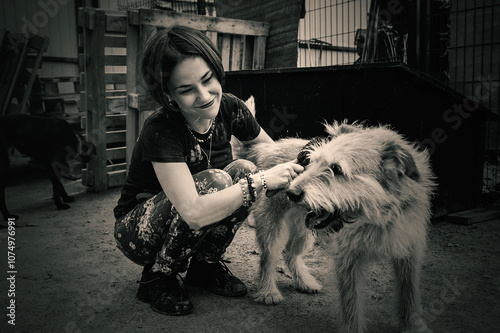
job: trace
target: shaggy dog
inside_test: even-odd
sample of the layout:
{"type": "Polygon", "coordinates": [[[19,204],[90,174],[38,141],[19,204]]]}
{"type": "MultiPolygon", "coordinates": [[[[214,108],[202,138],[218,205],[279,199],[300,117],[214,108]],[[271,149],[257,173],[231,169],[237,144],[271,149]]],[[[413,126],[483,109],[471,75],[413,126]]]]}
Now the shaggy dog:
{"type": "Polygon", "coordinates": [[[302,292],[317,293],[322,287],[309,272],[302,259],[303,254],[310,244],[313,228],[335,231],[332,235],[335,270],[340,298],[341,332],[366,332],[368,328],[363,309],[361,297],[361,286],[366,264],[378,258],[387,257],[391,260],[395,271],[399,328],[405,332],[423,332],[428,330],[420,318],[421,308],[419,289],[419,270],[426,243],[426,235],[430,217],[430,198],[435,187],[427,153],[418,149],[388,127],[366,127],[360,124],[335,123],[325,126],[328,137],[309,141],[296,138],[281,139],[274,144],[259,144],[249,147],[242,158],[251,159],[260,169],[267,169],[279,163],[291,161],[298,157],[298,162],[305,166],[305,171],[291,182],[288,189],[273,196],[261,195],[251,208],[256,225],[256,237],[261,250],[259,278],[255,301],[267,304],[277,304],[283,299],[276,285],[276,264],[283,245],[285,261],[292,275],[295,287],[302,292]]]}

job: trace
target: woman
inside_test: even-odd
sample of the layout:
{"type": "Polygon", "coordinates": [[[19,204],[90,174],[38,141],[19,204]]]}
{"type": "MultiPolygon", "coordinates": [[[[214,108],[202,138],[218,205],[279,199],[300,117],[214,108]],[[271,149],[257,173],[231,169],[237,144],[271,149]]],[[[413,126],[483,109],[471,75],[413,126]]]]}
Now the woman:
{"type": "Polygon", "coordinates": [[[186,27],[176,27],[157,32],[149,41],[143,53],[142,72],[152,98],[163,106],[148,118],[135,145],[128,174],[118,203],[114,210],[116,219],[115,236],[119,248],[128,258],[144,267],[137,296],[140,300],[151,303],[152,310],[169,315],[179,315],[191,313],[193,306],[186,291],[179,283],[177,275],[187,270],[186,279],[189,283],[208,287],[215,293],[227,296],[240,296],[246,293],[246,286],[229,271],[221,259],[240,225],[248,215],[248,206],[267,189],[272,190],[285,188],[304,168],[294,163],[282,164],[261,172],[249,161],[232,159],[230,140],[232,134],[245,143],[272,142],[271,138],[261,128],[242,101],[232,95],[223,93],[221,85],[224,81],[224,73],[220,53],[203,33],[186,27]]]}

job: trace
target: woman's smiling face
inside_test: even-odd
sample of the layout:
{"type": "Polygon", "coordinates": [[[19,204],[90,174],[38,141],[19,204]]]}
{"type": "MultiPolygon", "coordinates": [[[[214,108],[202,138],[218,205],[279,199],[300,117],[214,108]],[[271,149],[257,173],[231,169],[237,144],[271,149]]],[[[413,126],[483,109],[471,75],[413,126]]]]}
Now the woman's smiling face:
{"type": "Polygon", "coordinates": [[[219,111],[222,93],[222,88],[220,83],[207,63],[200,57],[191,57],[184,60],[174,67],[171,73],[168,83],[168,89],[170,97],[178,104],[182,113],[189,125],[193,124],[199,119],[211,119],[215,118],[219,111]]]}

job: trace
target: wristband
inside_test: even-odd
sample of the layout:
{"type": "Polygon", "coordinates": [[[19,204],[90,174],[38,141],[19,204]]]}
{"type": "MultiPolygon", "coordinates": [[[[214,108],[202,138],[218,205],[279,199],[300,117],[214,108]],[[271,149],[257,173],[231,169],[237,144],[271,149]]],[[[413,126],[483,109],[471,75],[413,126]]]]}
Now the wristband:
{"type": "Polygon", "coordinates": [[[265,176],[264,170],[259,170],[261,181],[262,186],[264,190],[267,190],[267,184],[265,176]]]}
{"type": "Polygon", "coordinates": [[[239,183],[241,187],[243,203],[242,205],[245,207],[249,207],[251,204],[251,203],[248,199],[247,193],[246,190],[246,186],[249,184],[244,179],[240,179],[238,183],[239,183]]]}
{"type": "Polygon", "coordinates": [[[251,196],[250,203],[250,205],[256,201],[257,197],[257,191],[255,183],[252,177],[252,174],[248,173],[247,175],[246,173],[246,180],[247,178],[249,192],[251,196]]]}

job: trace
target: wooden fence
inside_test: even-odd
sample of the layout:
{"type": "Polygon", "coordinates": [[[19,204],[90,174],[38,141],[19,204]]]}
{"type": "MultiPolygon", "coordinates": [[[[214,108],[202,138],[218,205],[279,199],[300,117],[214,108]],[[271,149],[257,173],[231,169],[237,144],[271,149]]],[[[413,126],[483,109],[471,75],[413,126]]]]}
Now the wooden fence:
{"type": "Polygon", "coordinates": [[[139,132],[145,120],[157,107],[148,95],[140,73],[141,52],[146,40],[160,29],[178,25],[188,26],[205,32],[221,51],[224,68],[228,71],[251,69],[260,69],[264,67],[266,39],[269,33],[268,23],[212,17],[146,9],[132,10],[125,12],[114,12],[84,7],[80,12],[79,19],[83,32],[79,42],[84,51],[80,59],[82,71],[81,80],[85,91],[82,93],[81,104],[87,115],[85,124],[87,139],[97,146],[97,157],[89,163],[84,175],[84,184],[93,187],[95,191],[102,191],[109,187],[123,184],[126,171],[139,132]],[[127,53],[112,54],[104,51],[109,48],[125,48],[127,53]]]}

